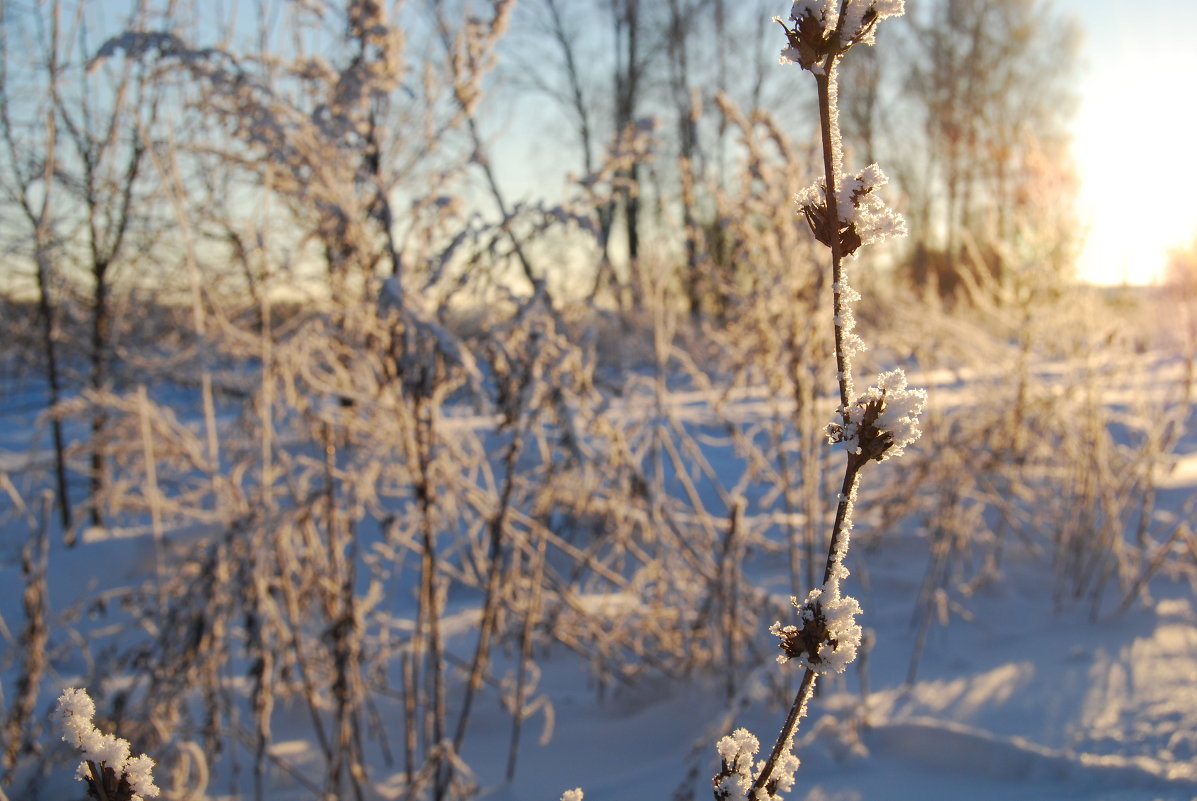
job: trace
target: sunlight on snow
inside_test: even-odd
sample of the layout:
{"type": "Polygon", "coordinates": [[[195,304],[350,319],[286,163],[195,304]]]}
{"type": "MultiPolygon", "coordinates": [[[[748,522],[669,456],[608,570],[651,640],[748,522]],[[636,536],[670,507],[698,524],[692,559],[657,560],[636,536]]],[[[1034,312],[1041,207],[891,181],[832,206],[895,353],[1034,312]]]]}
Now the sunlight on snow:
{"type": "Polygon", "coordinates": [[[1197,677],[1194,673],[1192,655],[1197,652],[1197,627],[1190,602],[1186,600],[1159,601],[1156,611],[1160,622],[1150,635],[1138,638],[1114,655],[1098,652],[1090,673],[1091,686],[1083,706],[1080,725],[1076,727],[1084,748],[1099,752],[1119,749],[1122,742],[1133,739],[1151,744],[1159,759],[1189,763],[1197,756],[1197,677]]]}
{"type": "Polygon", "coordinates": [[[1179,459],[1172,471],[1158,480],[1158,485],[1163,488],[1171,489],[1197,486],[1197,454],[1191,454],[1179,459]]]}
{"type": "Polygon", "coordinates": [[[1035,666],[1032,662],[1012,662],[982,673],[945,680],[923,681],[912,687],[893,693],[875,693],[871,701],[875,711],[885,718],[893,717],[897,707],[905,707],[920,714],[943,714],[960,721],[969,722],[985,709],[1003,705],[1034,678],[1035,666]]]}

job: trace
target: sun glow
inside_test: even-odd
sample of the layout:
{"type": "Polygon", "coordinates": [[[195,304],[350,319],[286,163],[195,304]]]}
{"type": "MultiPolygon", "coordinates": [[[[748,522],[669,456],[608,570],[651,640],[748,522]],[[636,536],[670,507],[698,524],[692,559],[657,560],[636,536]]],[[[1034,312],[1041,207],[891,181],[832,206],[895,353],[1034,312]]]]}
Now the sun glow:
{"type": "MultiPolygon", "coordinates": [[[[1141,45],[1119,31],[1094,31],[1086,52],[1092,68],[1082,84],[1082,104],[1076,121],[1074,152],[1082,184],[1079,210],[1087,239],[1079,263],[1080,279],[1097,284],[1150,283],[1162,278],[1169,252],[1192,243],[1197,232],[1197,160],[1192,155],[1197,142],[1197,114],[1186,87],[1197,73],[1197,52],[1160,41],[1141,45]]],[[[1092,22],[1095,17],[1084,14],[1082,22],[1092,22]]]]}

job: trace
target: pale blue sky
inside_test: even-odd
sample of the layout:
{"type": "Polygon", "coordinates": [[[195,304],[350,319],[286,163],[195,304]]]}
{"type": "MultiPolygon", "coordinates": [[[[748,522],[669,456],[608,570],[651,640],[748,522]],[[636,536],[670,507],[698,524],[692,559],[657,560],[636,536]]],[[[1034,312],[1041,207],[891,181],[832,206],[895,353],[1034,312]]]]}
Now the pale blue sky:
{"type": "MultiPolygon", "coordinates": [[[[1197,145],[1197,0],[1052,0],[1053,18],[1074,17],[1083,33],[1073,151],[1082,187],[1077,209],[1087,244],[1078,264],[1081,279],[1104,284],[1147,283],[1160,278],[1170,249],[1189,245],[1197,235],[1197,159],[1190,154],[1197,145]]],[[[519,157],[504,162],[525,165],[544,145],[543,139],[528,137],[496,144],[519,157]]],[[[518,196],[526,187],[517,174],[503,176],[518,196]]]]}
{"type": "MultiPolygon", "coordinates": [[[[1053,0],[1056,12],[1075,16],[1084,31],[1081,102],[1076,121],[1074,151],[1083,186],[1080,208],[1089,240],[1081,265],[1082,277],[1101,283],[1147,282],[1161,274],[1168,249],[1189,244],[1197,237],[1197,160],[1190,155],[1197,141],[1197,0],[1053,0]]],[[[126,8],[128,0],[102,0],[100,6],[126,8]]],[[[518,197],[520,186],[508,186],[518,197]]]]}
{"type": "Polygon", "coordinates": [[[1083,185],[1081,210],[1089,225],[1089,245],[1081,264],[1084,276],[1101,283],[1144,283],[1160,275],[1168,249],[1192,243],[1197,234],[1197,159],[1192,158],[1197,138],[1197,0],[1136,1],[1118,0],[1056,0],[1058,10],[1075,15],[1085,31],[1080,109],[1076,121],[1074,150],[1083,185]]]}

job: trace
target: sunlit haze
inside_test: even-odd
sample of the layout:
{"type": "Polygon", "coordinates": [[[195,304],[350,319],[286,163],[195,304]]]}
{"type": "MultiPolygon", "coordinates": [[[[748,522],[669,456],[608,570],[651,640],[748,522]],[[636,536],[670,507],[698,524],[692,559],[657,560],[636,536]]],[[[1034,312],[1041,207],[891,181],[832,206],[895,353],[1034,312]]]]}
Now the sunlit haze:
{"type": "Polygon", "coordinates": [[[1197,139],[1197,110],[1193,105],[1191,84],[1197,73],[1197,50],[1192,43],[1197,24],[1197,3],[1184,1],[1132,4],[1110,0],[1063,0],[1058,8],[1076,16],[1084,31],[1081,102],[1076,121],[1074,151],[1082,185],[1079,210],[1087,230],[1087,243],[1078,265],[1081,279],[1101,284],[1148,283],[1161,277],[1169,250],[1190,244],[1197,235],[1197,163],[1191,154],[1197,139]]]}

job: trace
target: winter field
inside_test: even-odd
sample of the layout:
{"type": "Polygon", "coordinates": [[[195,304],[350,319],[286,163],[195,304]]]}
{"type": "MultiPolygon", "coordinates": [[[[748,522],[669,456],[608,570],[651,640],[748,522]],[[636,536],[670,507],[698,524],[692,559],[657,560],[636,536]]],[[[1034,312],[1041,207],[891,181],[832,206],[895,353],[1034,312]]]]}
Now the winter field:
{"type": "MultiPolygon", "coordinates": [[[[320,0],[241,3],[58,1],[0,4],[0,624],[0,801],[308,801],[497,801],[1066,799],[1140,801],[1197,800],[1197,431],[1197,247],[1169,251],[1165,284],[1102,291],[1076,279],[1083,241],[1069,129],[1078,30],[1042,0],[846,0],[748,1],[320,0]]],[[[1159,256],[1179,233],[1126,215],[1116,233],[1159,256]]]]}
{"type": "MultiPolygon", "coordinates": [[[[679,339],[655,364],[626,342],[591,331],[591,357],[549,334],[541,383],[508,415],[478,412],[464,395],[439,398],[436,508],[422,511],[402,442],[400,407],[361,396],[352,405],[317,396],[314,387],[291,397],[274,418],[270,459],[279,466],[268,501],[261,410],[246,398],[265,390],[261,364],[224,365],[210,373],[215,402],[206,424],[200,384],[159,378],[106,398],[115,467],[105,526],[78,525],[70,547],[43,499],[50,496],[51,455],[42,385],[14,360],[5,373],[0,473],[5,493],[0,614],[7,737],[21,736],[9,799],[82,797],[50,710],[63,686],[88,686],[105,722],[158,759],[164,798],[401,798],[412,788],[404,763],[408,726],[415,775],[429,757],[426,726],[458,727],[484,616],[492,614],[490,655],[455,757],[448,795],[551,800],[580,785],[589,799],[703,798],[718,767],[713,743],[744,725],[769,745],[783,717],[798,671],[775,663],[776,641],[766,628],[792,611],[791,558],[805,582],[805,496],[787,511],[782,472],[819,461],[821,486],[829,485],[842,451],[790,428],[796,405],[763,384],[722,370],[699,370],[679,339]],[[591,364],[590,380],[550,379],[568,352],[585,362],[617,341],[628,364],[591,364]],[[439,588],[435,629],[421,611],[423,571],[431,569],[439,588]],[[225,468],[202,475],[205,425],[212,423],[225,468]],[[497,583],[488,585],[492,535],[506,496],[497,583]],[[445,705],[440,712],[426,682],[439,676],[445,705]],[[353,734],[338,753],[336,729],[342,718],[353,734]],[[433,548],[425,550],[425,514],[435,521],[433,548]],[[339,679],[352,685],[352,706],[337,697],[339,679]],[[45,659],[31,674],[31,639],[45,659]],[[22,698],[30,713],[13,729],[22,698]]],[[[1187,799],[1197,797],[1197,611],[1192,506],[1197,497],[1197,440],[1190,430],[1191,363],[1174,341],[1175,330],[1110,318],[1101,325],[1106,346],[1027,364],[1024,387],[995,365],[1018,364],[1017,348],[973,330],[966,349],[959,320],[945,314],[921,318],[925,354],[906,354],[912,380],[928,388],[923,441],[869,476],[873,491],[862,499],[846,585],[864,608],[863,656],[841,677],[825,677],[794,749],[803,761],[792,797],[805,799],[1187,799]],[[1024,397],[1021,451],[1014,451],[1010,416],[1024,397]]],[[[301,323],[274,345],[279,392],[303,379],[321,381],[328,343],[300,336],[301,323]]],[[[476,365],[480,387],[504,378],[476,365]]]]}

